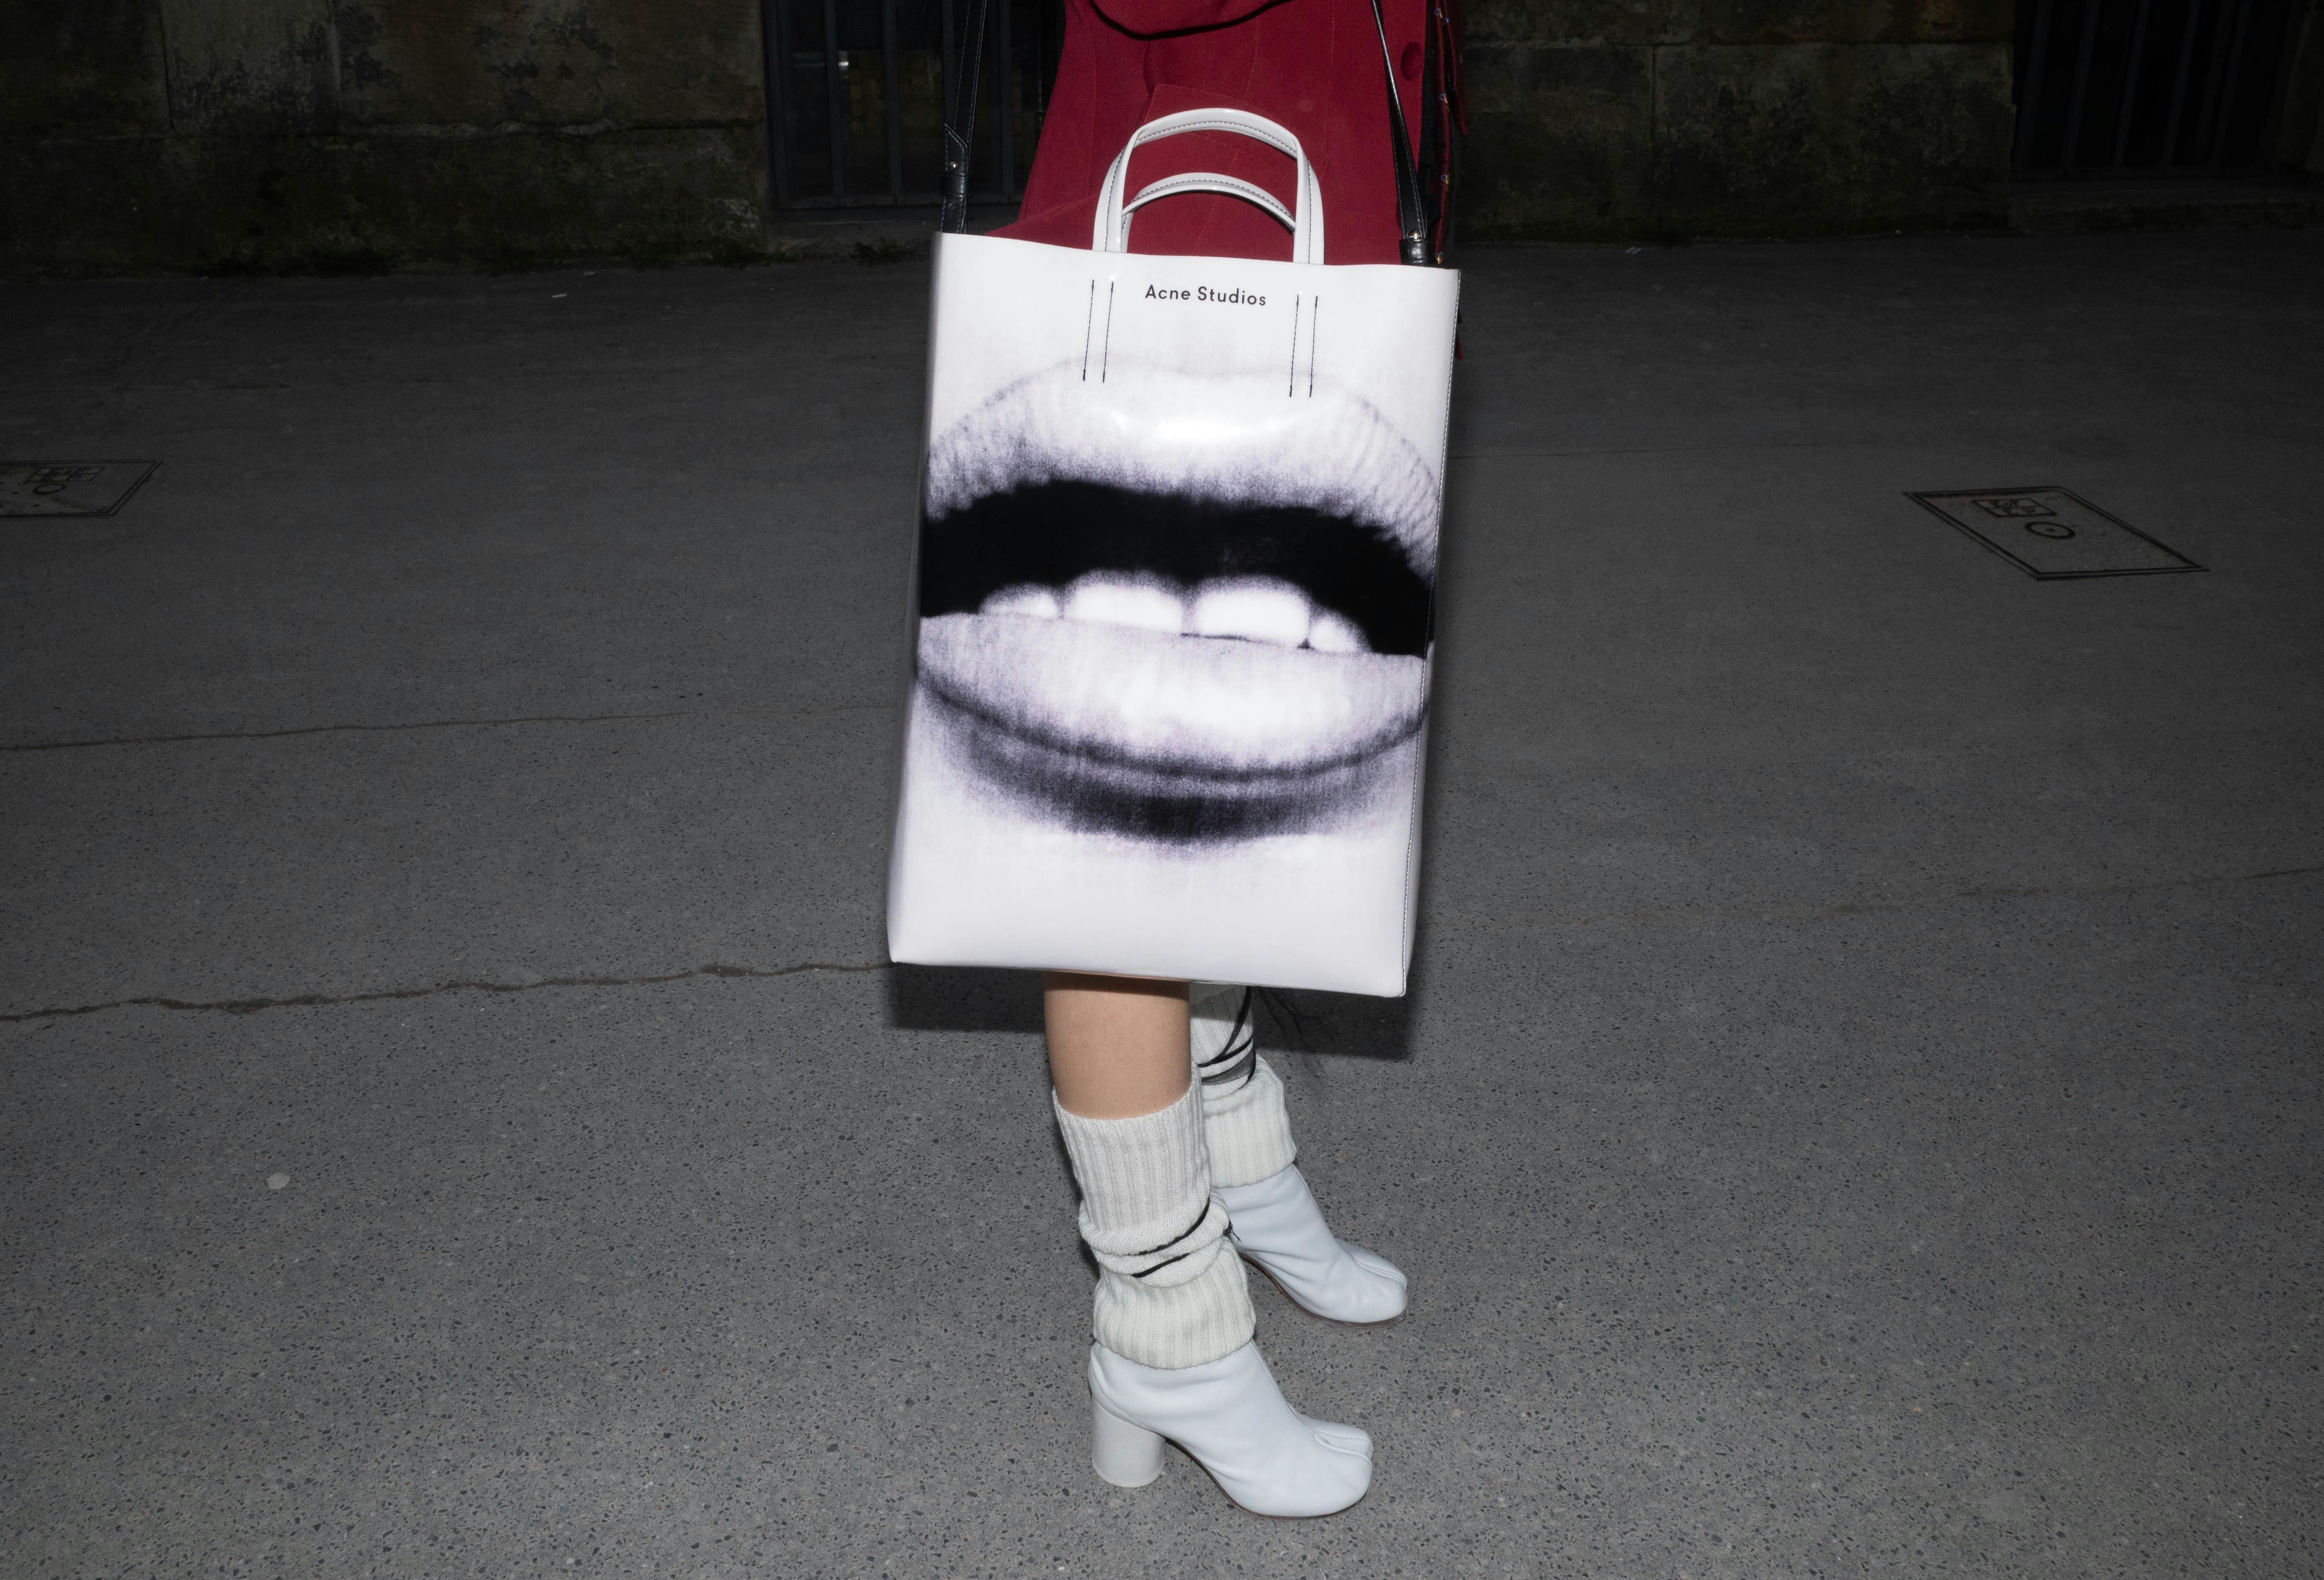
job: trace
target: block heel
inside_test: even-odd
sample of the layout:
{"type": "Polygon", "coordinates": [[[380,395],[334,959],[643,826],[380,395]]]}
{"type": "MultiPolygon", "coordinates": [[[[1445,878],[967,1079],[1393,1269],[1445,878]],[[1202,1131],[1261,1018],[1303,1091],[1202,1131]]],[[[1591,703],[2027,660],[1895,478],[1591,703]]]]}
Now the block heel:
{"type": "Polygon", "coordinates": [[[1122,1419],[1093,1400],[1093,1465],[1102,1480],[1118,1487],[1137,1488],[1149,1484],[1161,1474],[1165,1439],[1158,1434],[1122,1419]]]}
{"type": "Polygon", "coordinates": [[[1119,1487],[1142,1487],[1159,1474],[1166,1439],[1195,1461],[1237,1504],[1254,1513],[1280,1517],[1313,1517],[1334,1513],[1361,1500],[1370,1484],[1371,1441],[1361,1428],[1302,1418],[1285,1401],[1255,1344],[1248,1342],[1224,1358],[1180,1370],[1148,1367],[1093,1344],[1090,1365],[1095,1467],[1102,1479],[1119,1487]]]}

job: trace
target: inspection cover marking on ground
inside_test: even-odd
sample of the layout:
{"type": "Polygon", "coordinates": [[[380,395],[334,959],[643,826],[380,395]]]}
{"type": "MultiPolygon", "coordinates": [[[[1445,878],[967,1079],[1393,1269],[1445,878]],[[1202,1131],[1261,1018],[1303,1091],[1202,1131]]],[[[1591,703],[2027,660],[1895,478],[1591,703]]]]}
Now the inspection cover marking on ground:
{"type": "Polygon", "coordinates": [[[1907,493],[1911,497],[2040,580],[2201,570],[2206,568],[2061,486],[1907,493]]]}
{"type": "Polygon", "coordinates": [[[0,462],[0,517],[57,516],[107,516],[115,513],[159,464],[151,461],[88,460],[80,461],[0,462]]]}

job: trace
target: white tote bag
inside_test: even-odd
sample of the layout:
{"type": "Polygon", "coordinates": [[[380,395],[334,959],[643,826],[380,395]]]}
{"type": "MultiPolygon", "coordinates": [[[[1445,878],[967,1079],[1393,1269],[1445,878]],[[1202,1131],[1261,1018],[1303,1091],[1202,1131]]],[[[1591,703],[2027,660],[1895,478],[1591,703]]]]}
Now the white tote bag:
{"type": "Polygon", "coordinates": [[[1443,268],[1326,264],[1318,182],[1296,137],[1271,120],[1213,109],[1149,122],[1111,163],[1089,251],[958,233],[937,238],[921,528],[915,571],[914,659],[889,888],[889,949],[898,962],[1062,969],[1400,995],[1413,939],[1436,562],[1459,276],[1443,268]],[[1126,252],[1138,208],[1184,191],[1227,192],[1268,209],[1292,230],[1294,263],[1126,252]],[[1229,176],[1179,174],[1124,197],[1132,150],[1197,128],[1256,137],[1296,163],[1296,205],[1229,176]]]}

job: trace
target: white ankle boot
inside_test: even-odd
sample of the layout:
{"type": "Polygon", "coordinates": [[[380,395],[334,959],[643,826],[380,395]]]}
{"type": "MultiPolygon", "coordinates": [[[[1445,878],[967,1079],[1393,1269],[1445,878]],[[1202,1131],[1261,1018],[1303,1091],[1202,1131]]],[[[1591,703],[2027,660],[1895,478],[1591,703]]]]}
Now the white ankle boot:
{"type": "Polygon", "coordinates": [[[1213,1189],[1213,1197],[1223,1206],[1231,1220],[1230,1239],[1242,1256],[1267,1272],[1295,1302],[1314,1315],[1340,1322],[1362,1325],[1385,1323],[1400,1316],[1406,1307],[1406,1276],[1387,1260],[1333,1238],[1297,1167],[1290,1166],[1253,1185],[1213,1189]]]}
{"type": "Polygon", "coordinates": [[[1122,1488],[1148,1485],[1161,1474],[1164,1440],[1175,1442],[1202,1465],[1237,1504],[1252,1512],[1280,1517],[1317,1517],[1347,1509],[1366,1495],[1371,1476],[1370,1439],[1360,1428],[1310,1419],[1295,1412],[1284,1399],[1254,1342],[1220,1359],[1194,1367],[1165,1370],[1139,1364],[1097,1344],[1092,1346],[1088,1373],[1093,1405],[1093,1463],[1100,1478],[1122,1488]]]}

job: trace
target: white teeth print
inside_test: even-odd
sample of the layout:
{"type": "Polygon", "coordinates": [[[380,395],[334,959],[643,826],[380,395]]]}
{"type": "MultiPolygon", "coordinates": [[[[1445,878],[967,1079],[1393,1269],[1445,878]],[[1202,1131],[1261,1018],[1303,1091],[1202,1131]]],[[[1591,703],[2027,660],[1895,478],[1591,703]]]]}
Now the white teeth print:
{"type": "Polygon", "coordinates": [[[1094,572],[1077,578],[1066,587],[1062,614],[1068,620],[1120,625],[1174,634],[1184,632],[1185,624],[1185,609],[1179,591],[1172,585],[1154,579],[1114,573],[1094,572]]]}
{"type": "Polygon", "coordinates": [[[1034,584],[1020,584],[1001,589],[987,597],[981,606],[981,614],[1001,614],[1054,619],[1063,613],[1059,598],[1055,589],[1034,584]]]}
{"type": "Polygon", "coordinates": [[[1242,640],[1331,653],[1360,654],[1372,651],[1359,626],[1341,614],[1314,606],[1305,593],[1291,582],[1271,577],[1222,577],[1204,581],[1189,601],[1174,583],[1132,573],[1093,572],[1076,578],[1062,592],[1036,583],[1013,584],[985,597],[979,613],[1113,624],[1167,633],[1242,640]]]}
{"type": "Polygon", "coordinates": [[[1195,589],[1188,631],[1204,637],[1231,637],[1289,647],[1300,646],[1309,636],[1312,609],[1305,593],[1289,582],[1266,577],[1209,579],[1195,589]]]}
{"type": "Polygon", "coordinates": [[[1361,653],[1370,651],[1369,644],[1359,628],[1342,615],[1328,611],[1318,611],[1306,633],[1305,645],[1318,651],[1339,653],[1361,653]]]}

